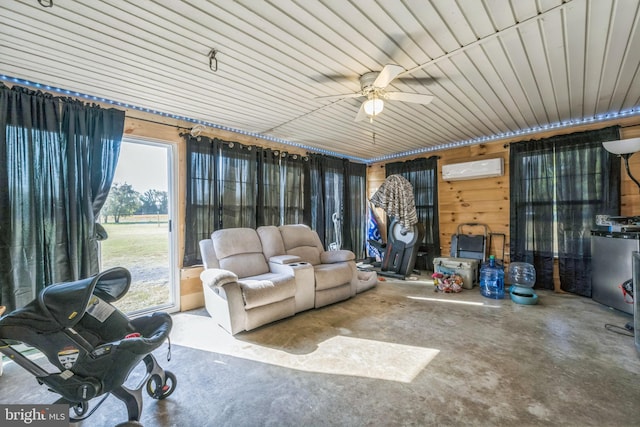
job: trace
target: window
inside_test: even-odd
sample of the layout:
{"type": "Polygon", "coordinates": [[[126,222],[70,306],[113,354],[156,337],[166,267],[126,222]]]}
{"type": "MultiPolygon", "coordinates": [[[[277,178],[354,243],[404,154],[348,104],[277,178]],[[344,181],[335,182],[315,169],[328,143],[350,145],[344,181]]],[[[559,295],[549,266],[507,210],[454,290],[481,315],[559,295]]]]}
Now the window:
{"type": "Polygon", "coordinates": [[[511,261],[527,262],[535,266],[537,277],[536,286],[554,290],[553,275],[554,258],[558,259],[561,289],[586,296],[591,296],[591,268],[590,231],[594,224],[596,214],[618,215],[620,206],[620,160],[602,148],[602,141],[619,139],[618,129],[614,127],[590,132],[584,132],[538,140],[512,144],[510,152],[510,194],[511,204],[510,237],[511,261]]]}
{"type": "Polygon", "coordinates": [[[308,158],[302,156],[274,150],[203,137],[186,136],[189,167],[187,171],[187,193],[185,253],[183,266],[200,264],[199,241],[209,237],[213,231],[224,228],[243,227],[255,228],[262,225],[279,225],[287,223],[303,223],[305,214],[308,174],[308,158]]]}
{"type": "Polygon", "coordinates": [[[220,198],[219,203],[221,214],[220,228],[247,227],[256,228],[257,192],[257,164],[256,152],[253,147],[234,143],[228,144],[224,142],[221,146],[219,172],[217,178],[220,198]]]}
{"type": "Polygon", "coordinates": [[[173,178],[171,173],[173,162],[173,149],[172,145],[135,139],[125,139],[122,143],[119,158],[114,177],[114,183],[104,206],[100,213],[102,225],[110,237],[100,243],[101,270],[116,267],[125,267],[131,272],[131,287],[125,296],[113,304],[123,311],[136,314],[159,309],[172,312],[178,309],[176,297],[179,293],[175,258],[177,241],[172,225],[175,200],[173,178]]]}

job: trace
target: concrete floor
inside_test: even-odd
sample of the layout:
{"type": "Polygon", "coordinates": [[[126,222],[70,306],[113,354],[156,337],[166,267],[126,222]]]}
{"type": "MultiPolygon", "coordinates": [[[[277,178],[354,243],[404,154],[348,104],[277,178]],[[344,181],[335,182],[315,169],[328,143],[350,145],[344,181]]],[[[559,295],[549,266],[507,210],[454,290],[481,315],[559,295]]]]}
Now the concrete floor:
{"type": "MultiPolygon", "coordinates": [[[[177,388],[171,396],[158,402],[146,396],[142,422],[147,426],[455,426],[464,425],[511,426],[640,426],[640,358],[631,338],[606,330],[605,324],[622,326],[632,318],[582,297],[539,290],[540,302],[537,306],[518,305],[509,300],[487,300],[475,289],[456,294],[435,293],[433,286],[419,281],[388,281],[343,303],[299,314],[294,317],[232,337],[215,325],[203,310],[175,315],[172,335],[172,360],[166,361],[166,345],[156,352],[160,364],[177,375],[177,388]]],[[[0,379],[0,403],[51,403],[57,396],[41,388],[31,376],[11,362],[0,379]]],[[[124,405],[110,397],[83,426],[111,426],[126,419],[124,405]]]]}

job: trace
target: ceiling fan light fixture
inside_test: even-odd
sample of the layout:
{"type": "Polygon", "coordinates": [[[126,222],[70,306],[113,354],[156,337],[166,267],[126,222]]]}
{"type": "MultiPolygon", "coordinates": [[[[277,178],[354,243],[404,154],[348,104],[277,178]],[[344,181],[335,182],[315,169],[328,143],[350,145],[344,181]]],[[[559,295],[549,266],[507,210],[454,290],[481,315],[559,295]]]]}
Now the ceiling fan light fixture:
{"type": "Polygon", "coordinates": [[[384,103],[382,99],[376,98],[372,98],[364,101],[364,110],[367,115],[371,116],[375,116],[379,114],[383,111],[384,107],[384,103]]]}

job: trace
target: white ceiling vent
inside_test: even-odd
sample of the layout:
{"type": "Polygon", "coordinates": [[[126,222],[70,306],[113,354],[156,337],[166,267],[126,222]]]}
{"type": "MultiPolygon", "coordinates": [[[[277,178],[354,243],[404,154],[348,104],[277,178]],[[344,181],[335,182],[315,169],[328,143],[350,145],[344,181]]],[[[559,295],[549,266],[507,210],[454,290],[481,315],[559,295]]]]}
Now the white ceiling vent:
{"type": "Polygon", "coordinates": [[[490,177],[502,176],[504,173],[503,158],[496,158],[490,159],[469,162],[445,165],[442,166],[442,177],[444,181],[465,180],[490,177]]]}

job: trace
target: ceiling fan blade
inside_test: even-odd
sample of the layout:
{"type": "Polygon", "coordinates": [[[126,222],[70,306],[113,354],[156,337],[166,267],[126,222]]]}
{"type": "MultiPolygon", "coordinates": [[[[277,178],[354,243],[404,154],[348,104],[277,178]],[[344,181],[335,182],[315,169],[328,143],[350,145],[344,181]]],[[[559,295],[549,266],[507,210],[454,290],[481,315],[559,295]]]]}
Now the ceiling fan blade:
{"type": "Polygon", "coordinates": [[[402,92],[386,92],[386,98],[389,100],[399,101],[426,105],[432,102],[435,97],[431,95],[402,92]]]}
{"type": "Polygon", "coordinates": [[[367,120],[369,117],[366,113],[364,109],[364,102],[363,102],[355,118],[356,123],[358,121],[360,121],[367,120]]]}
{"type": "Polygon", "coordinates": [[[323,99],[330,100],[334,99],[353,98],[363,96],[361,93],[357,92],[356,93],[340,94],[336,95],[332,95],[315,97],[314,99],[323,99]]]}
{"type": "Polygon", "coordinates": [[[373,84],[374,87],[383,89],[402,72],[406,70],[403,67],[395,64],[386,64],[376,79],[373,84]]]}

